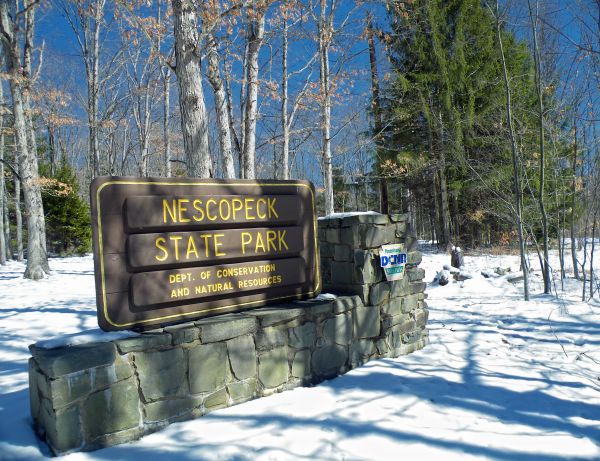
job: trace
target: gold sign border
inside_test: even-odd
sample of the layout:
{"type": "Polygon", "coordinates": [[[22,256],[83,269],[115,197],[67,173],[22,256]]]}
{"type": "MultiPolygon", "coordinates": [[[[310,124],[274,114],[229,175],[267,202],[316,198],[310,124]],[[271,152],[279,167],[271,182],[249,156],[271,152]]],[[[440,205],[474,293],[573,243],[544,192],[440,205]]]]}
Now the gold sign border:
{"type": "Polygon", "coordinates": [[[310,185],[300,182],[296,183],[292,182],[280,183],[250,183],[246,182],[240,183],[233,182],[221,183],[189,182],[164,182],[146,181],[114,180],[105,182],[99,186],[96,192],[96,199],[98,226],[98,239],[100,262],[100,268],[102,284],[102,293],[104,317],[108,323],[117,328],[121,328],[146,323],[155,323],[164,320],[184,317],[201,313],[222,310],[237,306],[242,306],[263,303],[267,301],[272,301],[280,299],[289,299],[294,296],[286,296],[271,298],[243,303],[237,303],[225,306],[203,309],[191,312],[170,315],[120,324],[114,322],[109,316],[106,295],[103,244],[100,193],[104,188],[110,185],[144,185],[149,184],[165,186],[243,186],[247,187],[268,186],[285,187],[294,186],[307,188],[311,194],[313,229],[314,234],[315,266],[316,283],[312,291],[301,293],[295,296],[307,295],[311,295],[318,291],[320,286],[319,257],[317,241],[317,220],[315,214],[315,205],[314,194],[310,185]]]}

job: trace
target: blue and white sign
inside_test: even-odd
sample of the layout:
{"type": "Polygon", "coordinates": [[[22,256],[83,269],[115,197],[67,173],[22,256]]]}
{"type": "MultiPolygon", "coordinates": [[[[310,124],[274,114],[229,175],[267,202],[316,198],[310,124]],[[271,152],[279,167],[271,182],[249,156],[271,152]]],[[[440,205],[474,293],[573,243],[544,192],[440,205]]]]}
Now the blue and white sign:
{"type": "Polygon", "coordinates": [[[407,259],[407,254],[403,250],[401,244],[394,244],[390,245],[382,245],[380,252],[380,262],[388,281],[399,280],[404,277],[405,267],[407,259]]]}

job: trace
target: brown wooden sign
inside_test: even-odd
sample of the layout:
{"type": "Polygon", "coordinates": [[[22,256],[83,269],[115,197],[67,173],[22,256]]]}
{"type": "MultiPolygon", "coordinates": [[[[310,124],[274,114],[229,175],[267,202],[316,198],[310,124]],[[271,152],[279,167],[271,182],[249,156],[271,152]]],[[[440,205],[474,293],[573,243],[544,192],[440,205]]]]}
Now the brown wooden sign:
{"type": "Polygon", "coordinates": [[[320,292],[319,260],[316,238],[316,220],[313,185],[306,181],[203,180],[184,178],[154,178],[100,177],[93,181],[91,187],[91,201],[96,288],[99,326],[104,330],[145,329],[217,314],[235,312],[264,305],[270,302],[312,297],[320,292]]]}

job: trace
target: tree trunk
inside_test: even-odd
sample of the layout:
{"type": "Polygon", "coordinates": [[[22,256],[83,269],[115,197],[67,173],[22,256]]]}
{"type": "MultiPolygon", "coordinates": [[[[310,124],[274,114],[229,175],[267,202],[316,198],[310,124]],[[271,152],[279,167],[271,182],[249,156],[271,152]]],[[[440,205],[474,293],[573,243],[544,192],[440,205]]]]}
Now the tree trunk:
{"type": "MultiPolygon", "coordinates": [[[[16,151],[23,190],[28,229],[27,264],[24,277],[34,279],[42,279],[49,268],[45,248],[45,226],[36,153],[30,143],[30,136],[28,136],[28,123],[23,93],[23,66],[20,59],[18,28],[10,19],[8,2],[2,1],[0,5],[0,27],[4,52],[7,62],[7,69],[10,76],[10,86],[13,103],[13,110],[16,151]]],[[[20,230],[18,225],[17,234],[20,230]]]]}
{"type": "Polygon", "coordinates": [[[283,18],[283,24],[282,63],[282,69],[281,118],[282,133],[283,139],[281,153],[275,160],[275,178],[285,180],[289,179],[289,151],[290,131],[288,109],[288,45],[288,31],[289,27],[286,12],[283,18]]]}
{"type": "Polygon", "coordinates": [[[11,246],[10,224],[9,219],[8,194],[8,193],[5,181],[4,186],[3,195],[4,201],[2,205],[3,207],[4,231],[4,236],[5,248],[7,260],[13,260],[13,254],[11,246]]]}
{"type": "MultiPolygon", "coordinates": [[[[15,234],[17,251],[17,261],[24,261],[23,239],[23,235],[22,231],[23,227],[22,219],[21,200],[21,182],[19,178],[15,176],[14,179],[15,198],[14,196],[15,216],[16,230],[15,234]]],[[[18,173],[19,171],[18,165],[14,165],[18,173]]]]}
{"type": "Polygon", "coordinates": [[[377,151],[377,158],[379,174],[380,207],[380,211],[383,215],[389,213],[389,203],[387,178],[382,176],[381,165],[381,157],[382,135],[383,128],[379,90],[379,81],[376,56],[376,52],[372,21],[372,13],[367,13],[367,25],[366,29],[369,54],[371,77],[371,88],[372,92],[371,99],[371,108],[373,113],[374,127],[374,140],[377,151]]]}
{"type": "Polygon", "coordinates": [[[543,265],[542,269],[544,282],[544,293],[547,294],[551,293],[550,265],[549,264],[548,219],[544,201],[545,185],[545,145],[543,119],[543,96],[541,66],[541,59],[537,39],[537,15],[534,21],[530,1],[528,0],[529,11],[532,29],[534,50],[535,74],[535,79],[538,102],[538,122],[540,155],[539,184],[538,199],[540,210],[542,217],[543,259],[543,265]]]}
{"type": "Polygon", "coordinates": [[[332,168],[331,141],[331,93],[329,59],[329,50],[333,24],[333,11],[329,11],[329,17],[327,17],[327,0],[321,0],[321,7],[319,19],[319,37],[320,81],[322,148],[322,155],[325,197],[325,216],[334,213],[333,177],[332,168]]]}
{"type": "MultiPolygon", "coordinates": [[[[4,115],[0,112],[0,265],[5,265],[7,260],[4,226],[4,208],[5,197],[4,193],[5,189],[4,164],[3,162],[4,158],[4,115]]],[[[3,83],[0,81],[0,108],[3,108],[5,104],[3,90],[3,83]]]]}
{"type": "Polygon", "coordinates": [[[450,242],[450,234],[451,230],[450,225],[450,216],[447,183],[445,172],[445,156],[442,149],[440,149],[440,155],[441,165],[438,172],[440,189],[440,201],[441,223],[443,245],[448,245],[450,242]]]}
{"type": "Polygon", "coordinates": [[[595,275],[594,270],[594,259],[595,245],[597,226],[597,204],[594,204],[595,208],[592,226],[591,246],[590,259],[590,269],[589,292],[589,297],[590,301],[593,298],[594,292],[595,275]]]}
{"type": "Polygon", "coordinates": [[[203,178],[210,178],[211,162],[209,152],[208,123],[202,85],[200,54],[196,15],[196,4],[191,0],[172,0],[174,24],[176,71],[179,93],[179,103],[181,115],[181,122],[188,176],[203,178]]]}
{"type": "Polygon", "coordinates": [[[574,278],[578,280],[579,278],[579,273],[577,255],[577,245],[575,233],[575,223],[576,187],[577,159],[577,152],[578,146],[576,117],[575,116],[574,125],[574,146],[572,164],[571,200],[570,232],[571,252],[573,267],[574,278]]]}
{"type": "Polygon", "coordinates": [[[225,90],[219,68],[219,60],[216,42],[213,35],[209,34],[207,38],[208,67],[207,74],[208,79],[213,89],[215,102],[215,108],[217,119],[217,123],[219,142],[221,153],[221,164],[223,177],[226,179],[235,179],[236,175],[234,166],[229,115],[225,90]]]}
{"type": "Polygon", "coordinates": [[[506,99],[506,106],[509,129],[509,133],[511,144],[511,151],[513,166],[513,184],[515,196],[515,206],[517,221],[517,230],[518,234],[521,265],[523,273],[523,278],[524,300],[529,301],[529,288],[528,269],[525,250],[521,205],[522,199],[517,149],[517,145],[512,117],[512,109],[510,83],[508,76],[501,35],[500,21],[498,0],[496,2],[496,32],[501,58],[506,99]]]}
{"type": "Polygon", "coordinates": [[[165,177],[172,177],[171,160],[171,146],[169,122],[170,114],[170,85],[171,73],[169,69],[166,67],[162,75],[163,79],[163,139],[165,151],[165,177]]]}
{"type": "Polygon", "coordinates": [[[246,65],[247,67],[247,84],[244,125],[244,141],[243,145],[244,171],[244,177],[247,179],[255,179],[256,173],[255,165],[256,147],[256,126],[258,106],[257,104],[258,94],[259,52],[263,42],[265,25],[265,11],[264,7],[260,6],[254,9],[253,13],[253,17],[248,19],[248,49],[246,65]]]}

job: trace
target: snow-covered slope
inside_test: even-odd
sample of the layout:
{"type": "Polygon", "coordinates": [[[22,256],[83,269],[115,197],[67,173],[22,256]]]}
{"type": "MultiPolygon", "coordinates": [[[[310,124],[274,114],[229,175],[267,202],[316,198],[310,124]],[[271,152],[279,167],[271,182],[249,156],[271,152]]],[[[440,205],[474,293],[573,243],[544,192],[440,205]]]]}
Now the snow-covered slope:
{"type": "MultiPolygon", "coordinates": [[[[580,303],[580,283],[570,280],[558,298],[536,294],[528,304],[521,300],[520,287],[507,281],[506,276],[486,279],[479,271],[497,267],[518,267],[517,257],[465,256],[466,265],[475,278],[441,287],[428,286],[430,317],[431,344],[423,350],[402,358],[376,361],[316,387],[298,389],[221,410],[197,420],[176,424],[136,442],[90,453],[74,453],[63,458],[70,460],[135,460],[140,459],[183,460],[244,459],[253,460],[289,459],[458,460],[480,459],[525,460],[600,459],[600,302],[580,303]]],[[[39,445],[30,426],[27,380],[28,344],[85,331],[88,336],[98,334],[95,312],[92,260],[88,257],[50,261],[55,274],[39,283],[21,279],[23,266],[15,262],[0,268],[0,460],[34,460],[49,457],[44,447],[39,445]]],[[[449,259],[448,255],[426,253],[423,263],[429,281],[449,259]]],[[[533,276],[533,293],[541,292],[539,277],[533,276]]],[[[77,342],[86,338],[75,334],[69,341],[77,342]]]]}

